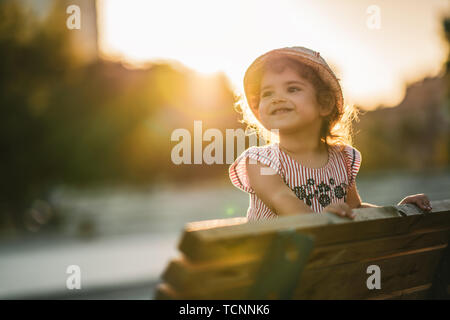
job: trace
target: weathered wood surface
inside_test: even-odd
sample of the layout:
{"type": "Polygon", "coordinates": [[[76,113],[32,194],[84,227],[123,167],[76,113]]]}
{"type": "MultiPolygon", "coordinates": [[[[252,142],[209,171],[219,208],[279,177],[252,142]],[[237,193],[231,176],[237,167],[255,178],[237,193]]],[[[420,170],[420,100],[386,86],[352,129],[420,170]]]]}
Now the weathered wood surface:
{"type": "MultiPolygon", "coordinates": [[[[163,275],[164,284],[159,286],[156,297],[160,299],[246,299],[254,282],[261,280],[256,278],[263,262],[263,256],[278,231],[293,229],[297,232],[310,235],[315,239],[314,249],[302,274],[293,298],[298,299],[415,299],[429,296],[436,271],[442,260],[450,238],[450,200],[432,202],[433,212],[423,213],[416,206],[406,205],[394,207],[356,209],[357,216],[354,221],[331,214],[311,214],[283,217],[274,220],[249,222],[244,218],[227,219],[198,222],[187,224],[179,245],[182,257],[171,261],[163,275]],[[366,286],[367,267],[372,264],[379,265],[382,271],[381,281],[382,290],[368,290],[366,286]]],[[[441,278],[445,282],[449,277],[445,275],[441,278]]]]}
{"type": "MultiPolygon", "coordinates": [[[[353,243],[325,246],[316,248],[313,252],[310,258],[305,270],[347,263],[361,261],[366,261],[387,255],[405,252],[426,247],[444,245],[447,243],[450,237],[450,229],[443,229],[445,230],[411,234],[357,242],[353,243]]],[[[175,285],[180,289],[194,288],[197,286],[213,285],[224,286],[235,282],[239,283],[243,277],[247,277],[254,281],[253,277],[261,265],[261,254],[250,255],[246,257],[236,258],[232,258],[201,263],[193,263],[185,259],[172,260],[162,277],[170,284],[175,285]]]]}
{"type": "MultiPolygon", "coordinates": [[[[402,291],[406,292],[410,289],[419,286],[430,284],[433,279],[433,272],[442,255],[442,246],[433,250],[395,257],[366,262],[359,262],[316,269],[309,269],[304,271],[300,280],[299,286],[294,295],[294,299],[371,299],[395,295],[395,292],[402,291]],[[381,270],[381,290],[368,290],[366,283],[368,276],[366,272],[368,265],[377,264],[381,270]]],[[[178,299],[246,299],[253,283],[248,277],[244,277],[239,281],[228,283],[208,281],[208,283],[201,282],[193,287],[183,289],[167,284],[174,292],[178,293],[178,299]]],[[[176,299],[176,294],[171,297],[176,299]]]]}
{"type": "Polygon", "coordinates": [[[429,213],[404,217],[393,207],[385,207],[383,208],[376,208],[356,209],[357,216],[354,221],[328,213],[320,214],[308,214],[284,217],[268,221],[259,221],[236,224],[232,226],[218,226],[212,229],[201,229],[202,223],[188,225],[179,245],[180,251],[188,258],[193,261],[199,261],[219,259],[229,256],[244,256],[266,250],[276,231],[293,228],[302,233],[312,235],[315,239],[315,246],[368,239],[380,237],[404,234],[409,232],[450,224],[450,216],[444,212],[434,209],[433,214],[429,213]],[[259,241],[252,241],[256,236],[259,241]]]}

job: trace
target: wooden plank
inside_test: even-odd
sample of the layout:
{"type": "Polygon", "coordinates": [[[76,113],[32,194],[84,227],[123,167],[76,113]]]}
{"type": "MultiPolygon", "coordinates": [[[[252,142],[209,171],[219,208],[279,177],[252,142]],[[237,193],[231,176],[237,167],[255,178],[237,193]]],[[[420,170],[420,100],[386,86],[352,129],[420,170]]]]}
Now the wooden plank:
{"type": "Polygon", "coordinates": [[[368,261],[378,259],[383,256],[389,255],[435,246],[448,244],[450,237],[450,229],[439,229],[433,230],[418,231],[411,233],[393,236],[334,245],[323,246],[315,249],[308,263],[307,268],[316,268],[358,261],[368,261]]]}
{"type": "Polygon", "coordinates": [[[176,300],[181,298],[177,295],[177,293],[170,286],[170,285],[163,283],[162,283],[157,286],[154,298],[156,300],[176,300]]]}
{"type": "MultiPolygon", "coordinates": [[[[169,299],[174,300],[184,300],[188,299],[197,300],[246,300],[249,293],[250,285],[246,284],[239,287],[230,288],[226,289],[221,292],[215,292],[203,291],[195,293],[188,293],[174,297],[168,298],[165,297],[157,299],[161,300],[165,300],[169,299]]],[[[431,283],[412,288],[398,291],[391,294],[377,296],[367,299],[370,300],[420,300],[429,299],[431,283]]],[[[277,296],[273,296],[270,300],[276,300],[277,296]]],[[[343,300],[343,298],[337,298],[334,300],[343,300]]],[[[350,298],[354,300],[359,298],[350,298]]],[[[307,300],[306,298],[301,300],[307,300]]]]}
{"type": "MultiPolygon", "coordinates": [[[[410,234],[341,244],[319,247],[314,249],[305,269],[310,269],[354,262],[376,260],[384,256],[435,246],[447,244],[450,238],[450,229],[440,229],[424,232],[417,232],[410,234]]],[[[197,262],[186,259],[175,259],[170,262],[163,275],[163,279],[180,290],[195,290],[199,287],[218,287],[235,286],[242,281],[256,282],[255,276],[262,264],[263,252],[256,252],[252,255],[242,256],[232,256],[226,259],[197,262]]]]}
{"type": "Polygon", "coordinates": [[[447,200],[431,201],[432,208],[433,208],[432,212],[442,212],[449,211],[450,209],[450,199],[445,199],[447,200]]]}
{"type": "Polygon", "coordinates": [[[323,268],[305,270],[300,280],[300,285],[295,295],[295,299],[366,299],[425,284],[432,282],[434,273],[445,248],[439,245],[438,247],[424,251],[366,262],[359,262],[323,268]],[[380,267],[381,273],[381,289],[368,290],[366,283],[369,276],[366,271],[369,265],[376,265],[380,267]]]}
{"type": "Polygon", "coordinates": [[[235,217],[237,218],[219,219],[207,220],[187,223],[185,227],[185,230],[189,232],[196,231],[220,227],[223,227],[237,225],[245,223],[249,222],[248,221],[246,217],[235,217]]]}
{"type": "Polygon", "coordinates": [[[204,289],[217,288],[223,288],[239,286],[243,282],[254,283],[256,275],[260,268],[261,259],[248,259],[242,258],[240,259],[230,259],[226,261],[215,261],[198,264],[189,262],[183,259],[175,259],[170,262],[163,275],[164,280],[178,291],[199,291],[204,289]]]}
{"type": "MultiPolygon", "coordinates": [[[[450,210],[441,205],[441,209],[445,211],[402,217],[394,207],[357,209],[358,214],[355,221],[327,213],[321,214],[309,214],[281,217],[277,219],[244,223],[210,229],[191,231],[187,228],[179,244],[180,251],[192,261],[203,261],[224,258],[231,255],[247,256],[259,252],[265,252],[276,231],[287,229],[294,229],[314,237],[315,241],[315,246],[384,237],[391,235],[399,235],[413,231],[437,227],[450,226],[450,210]]],[[[440,207],[433,202],[433,207],[440,207]]]]}
{"type": "MultiPolygon", "coordinates": [[[[365,299],[380,297],[419,286],[429,284],[432,278],[434,270],[444,249],[440,247],[430,251],[419,252],[367,263],[353,263],[304,272],[300,281],[300,285],[294,296],[294,299],[365,299]],[[381,290],[367,290],[366,282],[369,275],[365,272],[370,264],[377,264],[381,270],[381,290]]],[[[223,299],[238,300],[247,299],[252,283],[248,282],[243,282],[234,286],[198,287],[197,291],[178,290],[174,288],[179,299],[206,299],[210,300],[223,299]]]]}
{"type": "Polygon", "coordinates": [[[241,283],[239,286],[223,288],[214,288],[212,291],[208,288],[202,288],[195,292],[189,291],[176,291],[175,298],[171,299],[180,300],[248,300],[250,293],[252,283],[241,283]]]}
{"type": "Polygon", "coordinates": [[[440,299],[450,300],[450,289],[449,291],[450,285],[450,246],[448,246],[440,262],[438,267],[435,272],[433,281],[433,285],[431,289],[431,293],[430,298],[433,299],[437,299],[442,300],[440,299]]]}
{"type": "Polygon", "coordinates": [[[191,260],[199,261],[222,258],[232,255],[246,255],[261,251],[265,252],[275,233],[280,230],[293,229],[299,230],[303,233],[312,235],[315,239],[315,244],[326,242],[334,242],[340,238],[344,241],[355,236],[355,229],[359,229],[353,224],[358,223],[366,225],[368,232],[371,236],[381,233],[388,235],[400,229],[389,221],[401,217],[394,208],[371,209],[360,209],[365,211],[359,216],[360,222],[353,222],[349,219],[340,218],[330,214],[307,214],[290,216],[269,220],[249,222],[242,224],[195,231],[186,230],[179,244],[180,251],[191,260]],[[381,215],[386,219],[375,219],[381,215]],[[325,228],[332,225],[334,228],[325,228]],[[372,216],[369,211],[374,212],[372,216]]]}
{"type": "Polygon", "coordinates": [[[421,300],[428,299],[430,294],[430,290],[432,285],[433,284],[429,283],[428,284],[422,285],[415,287],[397,291],[393,292],[389,294],[381,295],[368,299],[371,300],[421,300]]]}

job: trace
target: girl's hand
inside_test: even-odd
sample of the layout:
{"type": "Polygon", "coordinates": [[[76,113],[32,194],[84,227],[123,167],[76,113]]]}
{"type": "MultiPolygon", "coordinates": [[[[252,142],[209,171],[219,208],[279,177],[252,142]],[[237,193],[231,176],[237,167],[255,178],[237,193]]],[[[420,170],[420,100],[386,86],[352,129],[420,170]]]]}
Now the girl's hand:
{"type": "Polygon", "coordinates": [[[356,217],[356,213],[354,213],[347,203],[339,203],[335,204],[331,204],[324,208],[323,212],[330,212],[342,217],[347,217],[353,219],[356,217]]]}
{"type": "Polygon", "coordinates": [[[427,211],[431,211],[432,209],[430,201],[426,195],[424,194],[415,194],[417,195],[412,195],[408,196],[398,203],[398,205],[403,204],[411,203],[416,205],[423,210],[427,211]]]}

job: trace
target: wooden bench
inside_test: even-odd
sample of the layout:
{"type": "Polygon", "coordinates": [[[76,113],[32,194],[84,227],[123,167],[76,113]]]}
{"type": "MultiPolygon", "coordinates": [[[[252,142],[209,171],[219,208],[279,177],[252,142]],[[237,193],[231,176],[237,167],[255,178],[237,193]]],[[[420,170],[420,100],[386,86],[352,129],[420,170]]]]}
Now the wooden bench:
{"type": "Polygon", "coordinates": [[[406,205],[377,208],[356,209],[357,216],[354,221],[328,213],[298,215],[263,221],[247,222],[245,218],[237,218],[201,221],[187,224],[179,244],[182,255],[167,265],[155,295],[155,299],[450,299],[450,255],[448,243],[450,236],[450,200],[432,202],[433,212],[424,213],[414,205],[406,205]],[[375,274],[369,266],[379,266],[381,288],[368,288],[368,282],[373,283],[375,274]]]}

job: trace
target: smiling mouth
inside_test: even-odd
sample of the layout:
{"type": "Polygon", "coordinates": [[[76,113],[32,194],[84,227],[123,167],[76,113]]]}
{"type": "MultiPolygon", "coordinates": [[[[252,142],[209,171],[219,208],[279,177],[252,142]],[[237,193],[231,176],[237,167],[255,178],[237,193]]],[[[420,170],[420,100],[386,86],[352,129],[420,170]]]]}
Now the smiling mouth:
{"type": "Polygon", "coordinates": [[[277,109],[272,112],[271,111],[271,115],[275,115],[288,113],[288,112],[292,111],[292,109],[284,108],[279,108],[281,109],[277,109]]]}

